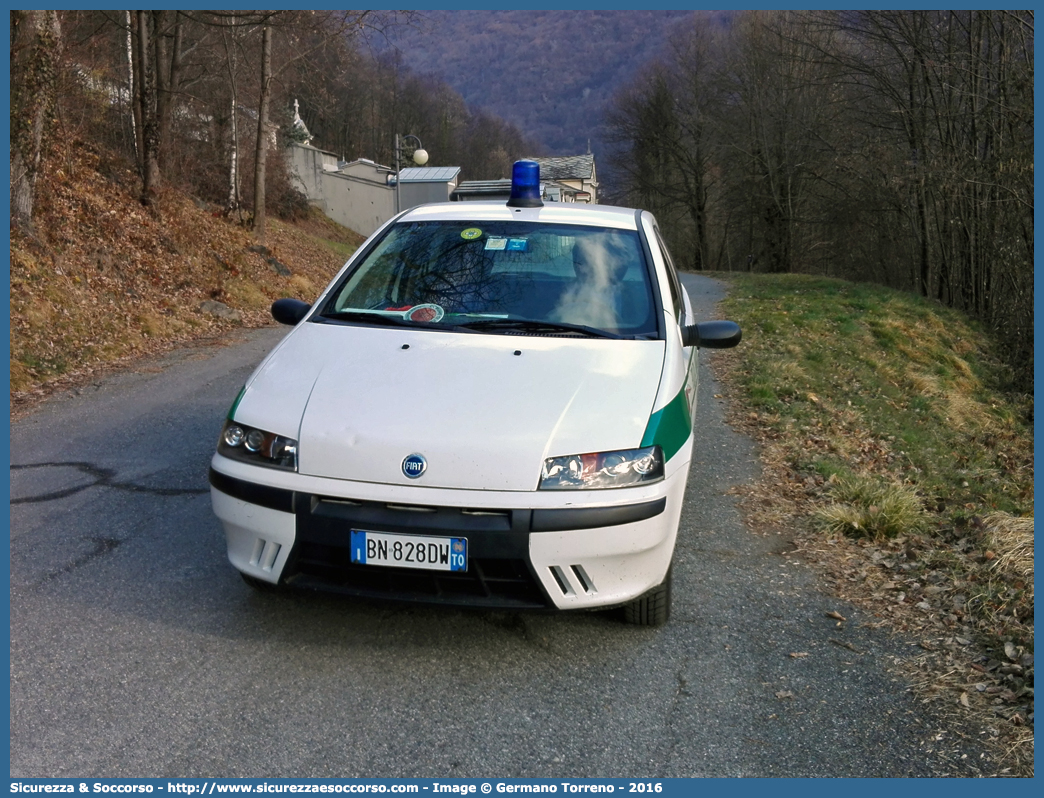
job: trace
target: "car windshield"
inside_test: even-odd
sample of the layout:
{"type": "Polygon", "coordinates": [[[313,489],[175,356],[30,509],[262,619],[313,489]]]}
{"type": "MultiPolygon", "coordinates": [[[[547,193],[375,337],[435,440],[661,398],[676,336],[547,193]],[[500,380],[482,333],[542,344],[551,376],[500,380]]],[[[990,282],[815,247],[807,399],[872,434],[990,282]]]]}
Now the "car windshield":
{"type": "Polygon", "coordinates": [[[608,337],[656,336],[658,327],[648,270],[636,231],[572,225],[506,221],[468,222],[429,221],[396,224],[330,295],[322,316],[367,322],[465,328],[495,333],[604,335],[608,337]]]}

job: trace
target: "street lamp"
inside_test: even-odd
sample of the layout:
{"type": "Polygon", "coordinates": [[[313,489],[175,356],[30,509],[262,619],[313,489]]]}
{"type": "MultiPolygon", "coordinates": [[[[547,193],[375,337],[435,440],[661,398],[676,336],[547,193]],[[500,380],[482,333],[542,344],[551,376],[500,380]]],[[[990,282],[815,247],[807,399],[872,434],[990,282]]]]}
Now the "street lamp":
{"type": "Polygon", "coordinates": [[[422,166],[428,162],[428,155],[419,138],[412,134],[401,137],[395,133],[395,169],[396,193],[395,210],[396,214],[401,211],[400,188],[401,156],[403,143],[408,139],[413,139],[416,143],[416,147],[413,152],[412,159],[418,166],[422,166]]]}

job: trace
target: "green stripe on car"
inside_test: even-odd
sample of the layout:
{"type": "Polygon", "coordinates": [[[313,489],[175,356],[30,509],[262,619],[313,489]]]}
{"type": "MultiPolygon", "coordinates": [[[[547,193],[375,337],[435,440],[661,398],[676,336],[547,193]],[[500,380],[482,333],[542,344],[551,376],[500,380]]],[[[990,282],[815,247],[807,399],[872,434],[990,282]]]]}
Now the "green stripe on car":
{"type": "Polygon", "coordinates": [[[665,462],[675,455],[687,441],[692,429],[692,421],[684,387],[667,405],[654,413],[650,418],[641,443],[642,448],[659,444],[663,452],[665,462]]]}
{"type": "Polygon", "coordinates": [[[246,387],[245,384],[240,390],[230,408],[226,417],[228,421],[234,421],[234,415],[245,393],[246,387]]]}

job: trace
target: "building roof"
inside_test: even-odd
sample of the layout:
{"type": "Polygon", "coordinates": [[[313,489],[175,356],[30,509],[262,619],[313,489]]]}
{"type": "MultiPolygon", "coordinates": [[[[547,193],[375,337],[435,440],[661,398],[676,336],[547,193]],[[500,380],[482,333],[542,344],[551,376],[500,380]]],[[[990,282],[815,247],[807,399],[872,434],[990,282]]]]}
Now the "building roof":
{"type": "Polygon", "coordinates": [[[349,162],[343,161],[339,161],[339,164],[343,167],[359,164],[364,165],[383,170],[388,170],[391,168],[377,163],[369,159],[359,158],[349,162]]]}
{"type": "Polygon", "coordinates": [[[403,183],[434,182],[450,182],[455,180],[461,169],[460,167],[413,167],[401,169],[400,178],[403,183]]]}
{"type": "Polygon", "coordinates": [[[471,196],[510,195],[512,181],[509,179],[501,179],[497,180],[484,180],[462,181],[452,194],[456,196],[471,196]]]}
{"type": "MultiPolygon", "coordinates": [[[[512,188],[512,179],[499,179],[498,180],[470,181],[462,181],[451,194],[451,199],[457,199],[465,197],[505,197],[510,196],[512,188]]],[[[561,202],[564,197],[590,197],[590,192],[578,190],[568,185],[549,180],[541,180],[540,184],[542,197],[550,201],[561,202]]]]}
{"type": "Polygon", "coordinates": [[[334,158],[338,158],[336,153],[318,148],[310,143],[295,142],[291,142],[291,146],[296,146],[305,149],[317,151],[325,155],[333,156],[334,158]]]}
{"type": "Polygon", "coordinates": [[[591,180],[594,176],[594,156],[590,153],[581,155],[543,158],[533,158],[540,166],[540,179],[556,180],[573,179],[591,180]]]}

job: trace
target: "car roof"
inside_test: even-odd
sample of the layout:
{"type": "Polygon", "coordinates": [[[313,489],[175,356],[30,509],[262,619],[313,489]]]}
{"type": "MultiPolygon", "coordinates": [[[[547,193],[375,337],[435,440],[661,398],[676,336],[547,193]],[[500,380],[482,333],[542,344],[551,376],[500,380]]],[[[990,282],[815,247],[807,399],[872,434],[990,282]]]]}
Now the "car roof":
{"type": "Polygon", "coordinates": [[[587,225],[632,230],[637,229],[637,213],[635,209],[580,203],[563,203],[549,202],[538,208],[509,208],[505,202],[473,202],[467,201],[429,204],[418,206],[406,212],[398,221],[516,221],[587,225]]]}

